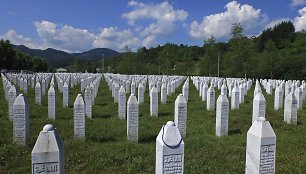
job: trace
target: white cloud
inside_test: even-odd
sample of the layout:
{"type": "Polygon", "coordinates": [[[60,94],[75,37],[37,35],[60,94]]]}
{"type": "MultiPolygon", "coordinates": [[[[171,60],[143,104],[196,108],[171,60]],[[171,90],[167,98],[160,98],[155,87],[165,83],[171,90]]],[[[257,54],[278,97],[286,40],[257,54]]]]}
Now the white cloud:
{"type": "Polygon", "coordinates": [[[193,21],[190,26],[190,30],[189,33],[191,37],[198,39],[205,39],[212,35],[218,39],[222,39],[229,38],[231,30],[232,24],[239,23],[243,26],[246,33],[248,35],[255,29],[263,24],[266,19],[264,15],[261,14],[261,10],[246,4],[241,5],[237,1],[233,1],[226,4],[225,8],[225,12],[221,13],[214,14],[207,16],[203,17],[202,22],[193,21]]]}
{"type": "Polygon", "coordinates": [[[288,6],[293,7],[294,7],[306,4],[306,1],[304,0],[292,0],[291,4],[288,6]]]}
{"type": "Polygon", "coordinates": [[[151,35],[149,35],[149,36],[144,39],[143,39],[142,43],[142,47],[150,48],[151,47],[155,45],[156,45],[156,43],[155,38],[156,40],[155,36],[151,35]]]}
{"type": "Polygon", "coordinates": [[[38,49],[42,47],[39,44],[35,43],[31,40],[31,38],[24,37],[23,35],[18,35],[15,30],[9,30],[8,32],[1,36],[0,37],[6,40],[10,40],[11,43],[17,45],[24,45],[30,48],[38,49]]]}
{"type": "Polygon", "coordinates": [[[139,38],[135,37],[132,31],[130,30],[124,30],[120,31],[118,28],[114,27],[111,27],[107,28],[103,28],[100,33],[101,34],[97,35],[93,43],[93,47],[97,47],[116,48],[116,50],[123,51],[126,45],[134,50],[138,48],[141,44],[141,42],[139,38]]]}
{"type": "Polygon", "coordinates": [[[306,7],[303,8],[298,11],[298,12],[300,16],[296,17],[294,20],[294,24],[296,31],[306,30],[306,7]]]}
{"type": "Polygon", "coordinates": [[[265,26],[265,29],[270,28],[272,28],[276,25],[282,23],[280,22],[288,21],[292,21],[288,18],[279,18],[281,19],[277,19],[272,21],[265,26]]]}
{"type": "MultiPolygon", "coordinates": [[[[185,21],[188,16],[187,12],[183,10],[176,9],[167,1],[157,4],[146,4],[139,2],[135,1],[131,1],[127,4],[134,9],[127,13],[122,14],[122,18],[127,19],[129,25],[135,26],[138,20],[150,20],[151,22],[150,24],[144,27],[140,26],[144,28],[140,33],[141,36],[148,38],[152,41],[152,38],[162,37],[166,37],[172,35],[175,31],[176,27],[175,23],[185,21]]],[[[139,28],[139,25],[135,27],[139,28]]]]}
{"type": "Polygon", "coordinates": [[[95,38],[95,34],[94,33],[90,33],[88,30],[84,29],[75,28],[69,25],[59,26],[56,24],[48,21],[42,20],[44,21],[38,21],[34,23],[39,36],[43,41],[44,47],[51,47],[57,49],[59,49],[70,52],[78,52],[88,50],[92,48],[92,44],[95,38]]]}

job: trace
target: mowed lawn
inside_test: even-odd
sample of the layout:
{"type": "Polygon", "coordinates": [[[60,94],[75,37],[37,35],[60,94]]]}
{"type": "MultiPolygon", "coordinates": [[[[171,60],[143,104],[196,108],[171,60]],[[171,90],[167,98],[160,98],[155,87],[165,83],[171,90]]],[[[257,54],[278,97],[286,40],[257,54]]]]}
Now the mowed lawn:
{"type": "MultiPolygon", "coordinates": [[[[139,106],[139,143],[128,142],[126,136],[126,120],[119,120],[117,112],[117,104],[114,104],[106,82],[102,80],[93,109],[93,119],[86,119],[86,141],[73,139],[73,103],[80,90],[80,86],[76,86],[69,91],[69,108],[63,108],[62,95],[56,90],[57,111],[56,120],[48,120],[47,93],[43,98],[42,106],[35,105],[34,90],[29,87],[28,95],[30,104],[30,143],[24,147],[13,144],[13,126],[8,117],[8,105],[5,99],[1,80],[0,85],[0,173],[31,173],[31,152],[39,133],[45,124],[50,123],[57,128],[64,142],[65,173],[155,173],[155,140],[162,126],[169,120],[174,120],[174,102],[177,96],[181,92],[182,86],[178,87],[175,94],[169,97],[166,105],[159,104],[159,118],[154,118],[149,115],[149,103],[148,84],[145,95],[145,103],[139,106]]],[[[205,110],[207,102],[202,102],[194,86],[190,81],[187,123],[187,135],[185,139],[185,163],[184,167],[185,173],[214,173],[218,174],[231,173],[244,173],[245,166],[246,134],[251,125],[252,113],[252,105],[254,85],[248,93],[244,104],[240,104],[240,109],[229,112],[229,136],[220,138],[215,136],[215,112],[205,110]]],[[[267,102],[266,117],[271,124],[277,136],[276,153],[276,173],[289,174],[306,174],[306,101],[303,105],[303,110],[298,110],[298,126],[283,123],[283,110],[273,111],[274,96],[264,93],[267,102]]],[[[215,88],[217,98],[220,93],[219,89],[215,88]]]]}

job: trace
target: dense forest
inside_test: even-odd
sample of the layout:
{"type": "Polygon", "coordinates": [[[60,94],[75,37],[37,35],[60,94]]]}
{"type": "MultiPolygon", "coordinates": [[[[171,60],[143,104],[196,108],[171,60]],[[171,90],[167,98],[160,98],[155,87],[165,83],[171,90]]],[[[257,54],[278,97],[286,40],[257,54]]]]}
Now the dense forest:
{"type": "Polygon", "coordinates": [[[182,45],[177,45],[169,43],[164,45],[149,49],[145,48],[141,48],[136,52],[132,52],[128,50],[122,56],[107,62],[107,67],[116,73],[143,74],[174,74],[191,75],[214,76],[218,76],[218,61],[219,63],[219,77],[247,77],[266,78],[289,79],[306,79],[306,32],[296,32],[293,24],[289,21],[283,22],[271,28],[266,29],[257,37],[245,37],[243,27],[239,24],[233,24],[231,32],[231,39],[227,42],[217,42],[213,35],[203,43],[202,47],[182,45]]]}
{"type": "Polygon", "coordinates": [[[29,55],[21,53],[13,48],[13,47],[9,40],[5,40],[1,39],[0,42],[0,69],[5,70],[24,70],[36,72],[44,72],[48,70],[48,66],[46,60],[42,58],[29,56],[29,55]]]}
{"type": "MultiPolygon", "coordinates": [[[[266,29],[258,36],[247,37],[244,33],[244,28],[239,24],[233,24],[231,31],[231,38],[226,42],[217,42],[214,36],[212,36],[203,42],[203,46],[196,46],[180,45],[169,43],[162,46],[159,45],[153,48],[139,48],[136,52],[132,52],[127,45],[125,52],[113,58],[105,60],[101,58],[99,61],[86,61],[75,57],[73,64],[65,68],[72,72],[107,72],[133,74],[164,74],[193,75],[210,76],[231,77],[246,77],[265,78],[288,79],[306,79],[306,31],[296,32],[294,26],[289,20],[278,24],[271,28],[266,29]]],[[[1,68],[14,69],[30,69],[37,72],[37,67],[42,67],[46,68],[45,62],[37,57],[31,59],[26,55],[21,54],[17,52],[11,55],[1,50],[1,61],[11,61],[15,63],[11,64],[1,64],[1,68]],[[40,66],[37,66],[38,59],[40,60],[40,66]],[[13,57],[13,60],[6,58],[13,57]],[[26,60],[27,63],[21,63],[26,60]]],[[[53,71],[56,67],[48,69],[53,71]]],[[[4,41],[1,41],[1,46],[4,41]]]]}

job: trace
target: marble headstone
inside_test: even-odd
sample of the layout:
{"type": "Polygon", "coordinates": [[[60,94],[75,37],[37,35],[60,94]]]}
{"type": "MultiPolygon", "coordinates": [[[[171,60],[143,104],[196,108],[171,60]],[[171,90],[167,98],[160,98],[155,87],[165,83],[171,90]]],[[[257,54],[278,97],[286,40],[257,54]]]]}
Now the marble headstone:
{"type": "Polygon", "coordinates": [[[82,95],[80,94],[79,93],[75,100],[74,105],[74,137],[80,139],[85,139],[85,106],[82,95]]]}
{"type": "Polygon", "coordinates": [[[229,108],[229,101],[227,97],[224,93],[220,93],[222,94],[218,97],[216,107],[216,136],[224,136],[228,135],[228,126],[229,108]]]}
{"type": "Polygon", "coordinates": [[[175,124],[178,128],[182,136],[182,137],[186,137],[187,119],[187,103],[185,97],[181,94],[179,94],[175,101],[175,115],[174,120],[175,124]]]}
{"type": "Polygon", "coordinates": [[[127,137],[128,141],[133,141],[138,142],[138,107],[138,103],[137,99],[134,94],[131,94],[128,100],[127,105],[127,137]]]}
{"type": "Polygon", "coordinates": [[[21,145],[25,145],[28,143],[29,139],[29,109],[28,102],[27,98],[22,95],[24,94],[19,94],[15,101],[13,105],[13,139],[15,143],[21,145]]]}
{"type": "Polygon", "coordinates": [[[48,91],[48,117],[52,119],[55,119],[56,115],[56,98],[55,91],[53,85],[51,85],[48,91]]]}
{"type": "Polygon", "coordinates": [[[125,90],[123,86],[121,86],[119,90],[118,99],[118,113],[119,119],[125,119],[126,117],[126,95],[125,90]]]}
{"type": "Polygon", "coordinates": [[[50,124],[46,124],[43,128],[39,135],[32,151],[32,174],[42,174],[40,173],[49,174],[64,174],[64,145],[62,140],[57,130],[50,124]]]}
{"type": "Polygon", "coordinates": [[[41,105],[42,99],[42,95],[41,86],[39,82],[37,82],[35,86],[35,102],[36,104],[41,105]]]}
{"type": "Polygon", "coordinates": [[[184,172],[184,142],[180,133],[178,129],[173,121],[168,121],[161,129],[156,139],[156,169],[155,173],[158,174],[166,174],[164,173],[173,174],[183,174],[184,172]]]}
{"type": "Polygon", "coordinates": [[[88,118],[92,118],[92,97],[91,90],[89,86],[86,86],[84,95],[85,103],[85,109],[86,115],[88,118]]]}
{"type": "Polygon", "coordinates": [[[153,86],[150,92],[150,115],[153,116],[158,117],[158,94],[157,90],[155,86],[153,86]]]}
{"type": "Polygon", "coordinates": [[[269,122],[265,120],[265,117],[259,117],[259,119],[254,122],[251,127],[247,133],[246,161],[245,172],[247,174],[274,174],[275,172],[276,147],[276,136],[269,122]]]}
{"type": "Polygon", "coordinates": [[[252,123],[257,120],[258,120],[259,117],[265,117],[266,106],[266,102],[265,98],[261,92],[259,91],[256,95],[253,100],[253,106],[252,119],[252,123]]]}

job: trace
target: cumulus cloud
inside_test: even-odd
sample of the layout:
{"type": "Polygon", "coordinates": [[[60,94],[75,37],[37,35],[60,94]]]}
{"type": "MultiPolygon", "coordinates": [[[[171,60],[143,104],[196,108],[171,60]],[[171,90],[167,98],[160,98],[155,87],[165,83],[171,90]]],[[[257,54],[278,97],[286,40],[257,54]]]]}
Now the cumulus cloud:
{"type": "Polygon", "coordinates": [[[296,17],[294,20],[294,24],[296,31],[306,30],[306,7],[303,8],[298,11],[298,12],[300,16],[296,17]]]}
{"type": "Polygon", "coordinates": [[[129,25],[135,26],[137,32],[139,28],[143,28],[139,33],[144,39],[142,46],[150,45],[151,47],[157,37],[167,37],[171,35],[175,32],[176,28],[176,23],[185,21],[188,17],[188,13],[184,10],[176,9],[167,1],[157,4],[146,4],[132,0],[128,4],[132,9],[132,11],[122,14],[122,18],[127,19],[129,25]],[[141,20],[146,20],[151,22],[146,26],[142,26],[136,22],[141,20]]]}
{"type": "Polygon", "coordinates": [[[293,7],[294,7],[306,4],[306,1],[304,0],[292,0],[291,4],[288,6],[293,7]]]}
{"type": "Polygon", "coordinates": [[[282,22],[287,21],[291,21],[290,18],[279,18],[281,19],[277,19],[272,21],[265,26],[265,29],[270,28],[272,28],[276,25],[281,23],[282,22]]]}
{"type": "Polygon", "coordinates": [[[190,26],[190,30],[189,33],[191,37],[198,39],[205,39],[212,35],[218,39],[224,39],[229,37],[231,30],[232,24],[236,23],[240,23],[244,28],[247,34],[256,28],[264,24],[262,23],[266,20],[264,15],[262,15],[260,9],[257,9],[247,4],[240,5],[237,1],[233,1],[226,4],[225,8],[225,12],[221,13],[214,14],[207,16],[205,16],[201,22],[193,21],[190,26]]]}
{"type": "Polygon", "coordinates": [[[78,52],[90,49],[92,48],[92,44],[95,39],[95,35],[94,33],[90,33],[88,30],[84,29],[75,28],[71,26],[68,25],[60,26],[54,23],[48,21],[42,20],[44,21],[38,21],[34,23],[39,36],[43,41],[44,47],[51,47],[57,49],[59,49],[70,52],[78,52]]]}
{"type": "Polygon", "coordinates": [[[17,45],[24,45],[30,48],[33,48],[38,49],[42,47],[39,44],[35,43],[31,40],[31,38],[24,37],[23,35],[18,35],[15,30],[9,30],[8,32],[1,36],[0,36],[1,38],[6,40],[10,40],[11,43],[17,45]]]}
{"type": "Polygon", "coordinates": [[[130,48],[135,49],[141,45],[141,42],[139,38],[135,37],[133,32],[130,30],[129,29],[120,31],[118,28],[114,27],[111,27],[107,28],[103,28],[100,33],[100,34],[97,35],[93,43],[94,47],[98,47],[115,48],[118,50],[123,51],[125,47],[126,46],[128,46],[130,48]]]}

